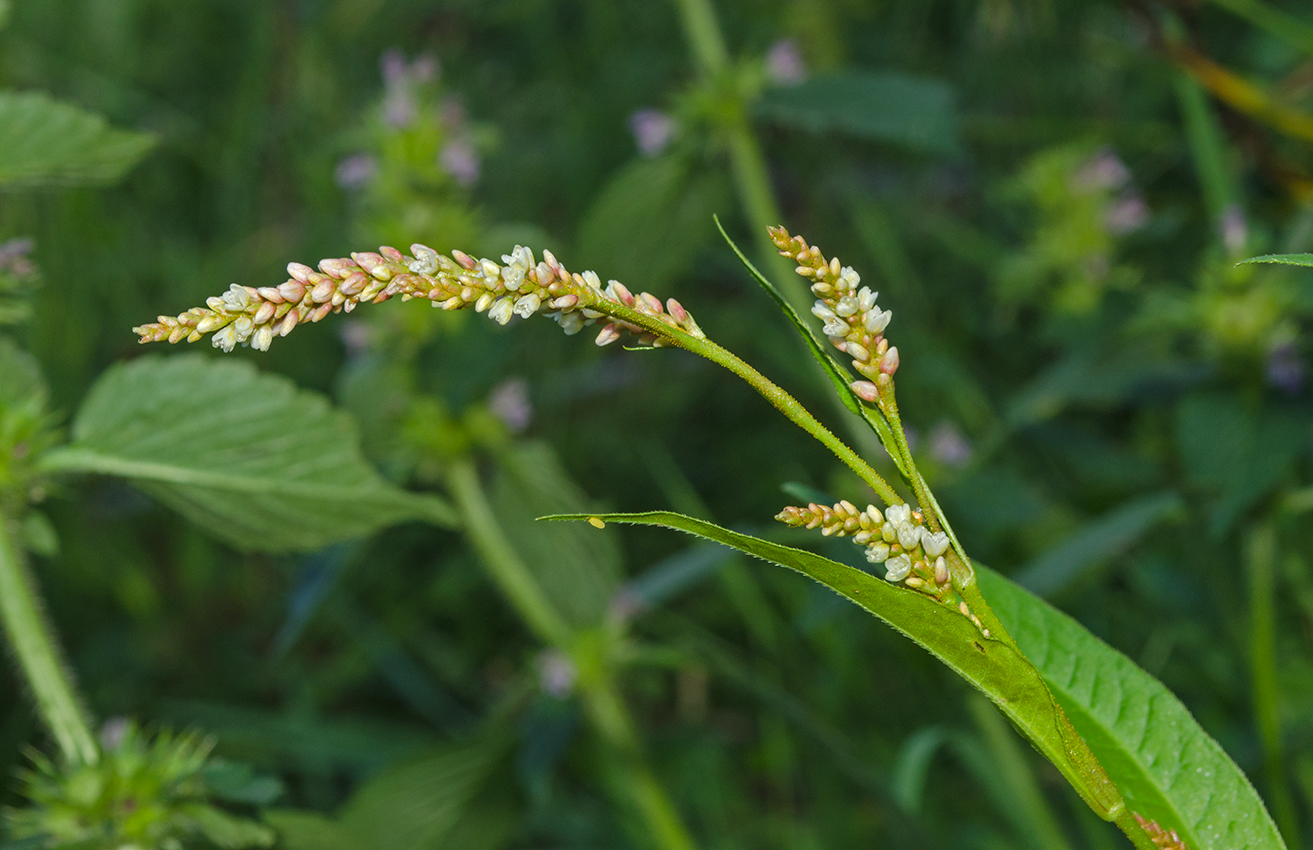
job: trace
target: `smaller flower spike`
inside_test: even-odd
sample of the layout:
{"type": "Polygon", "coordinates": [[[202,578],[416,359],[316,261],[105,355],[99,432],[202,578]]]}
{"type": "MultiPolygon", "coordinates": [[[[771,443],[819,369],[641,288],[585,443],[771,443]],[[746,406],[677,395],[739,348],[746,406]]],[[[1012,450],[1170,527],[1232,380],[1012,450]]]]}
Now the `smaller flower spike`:
{"type": "MultiPolygon", "coordinates": [[[[824,332],[834,347],[851,356],[853,369],[874,381],[882,374],[892,375],[898,365],[897,350],[890,348],[883,335],[892,318],[891,311],[880,309],[876,302],[879,294],[861,284],[860,275],[850,267],[841,267],[838,258],[825,259],[817,247],[808,245],[803,237],[790,235],[784,227],[769,228],[771,238],[781,255],[797,263],[797,272],[812,282],[811,291],[817,298],[811,312],[824,323],[824,332]]],[[[854,385],[854,391],[865,397],[858,387],[854,385]]]]}
{"type": "MultiPolygon", "coordinates": [[[[608,304],[626,306],[695,337],[706,339],[694,318],[673,298],[664,310],[661,301],[647,292],[636,296],[617,281],[610,281],[604,290],[596,272],[571,273],[547,250],[539,262],[529,248],[518,246],[499,263],[454,250],[449,258],[424,245],[414,244],[410,256],[390,247],[345,258],[321,260],[316,270],[299,263],[288,264],[289,280],[276,287],[255,288],[234,284],[221,296],[207,299],[206,306],[193,308],[175,317],[159,316],[158,321],[133,328],[143,342],[194,342],[212,332],[214,346],[230,352],[238,343],[266,351],[275,336],[285,336],[304,321],[318,322],[330,313],[351,312],[362,303],[381,303],[399,294],[403,299],[422,298],[447,311],[471,307],[504,325],[515,315],[527,318],[539,312],[557,321],[568,335],[609,315],[608,304]]],[[[669,344],[662,336],[623,320],[613,319],[603,329],[596,342],[602,346],[619,338],[622,329],[638,335],[642,343],[658,346],[669,344]]]]}

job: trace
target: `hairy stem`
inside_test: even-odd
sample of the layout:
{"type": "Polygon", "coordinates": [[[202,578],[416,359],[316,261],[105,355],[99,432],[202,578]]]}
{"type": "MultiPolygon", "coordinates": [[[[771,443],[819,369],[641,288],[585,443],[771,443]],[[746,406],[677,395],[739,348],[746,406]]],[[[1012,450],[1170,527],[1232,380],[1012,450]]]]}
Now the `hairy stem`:
{"type": "Polygon", "coordinates": [[[19,543],[15,518],[0,513],[0,618],[17,663],[31,692],[39,714],[57,744],[64,759],[70,763],[95,764],[99,758],[99,750],[87,715],[77,695],[71,672],[63,660],[58,640],[44,614],[37,587],[26,565],[24,551],[19,543]]]}

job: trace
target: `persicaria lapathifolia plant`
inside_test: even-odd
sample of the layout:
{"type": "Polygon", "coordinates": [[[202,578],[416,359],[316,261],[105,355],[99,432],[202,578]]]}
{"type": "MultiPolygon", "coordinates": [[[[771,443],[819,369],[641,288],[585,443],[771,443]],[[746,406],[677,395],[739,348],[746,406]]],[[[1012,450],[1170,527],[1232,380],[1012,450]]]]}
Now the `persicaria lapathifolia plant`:
{"type": "Polygon", "coordinates": [[[672,512],[563,516],[550,518],[659,525],[698,535],[806,574],[865,608],[914,640],[983,692],[1058,769],[1099,816],[1118,825],[1138,849],[1234,850],[1285,847],[1256,793],[1237,767],[1162,685],[1058,611],[969,559],[916,465],[902,425],[894,390],[900,352],[884,337],[892,318],[856,273],[780,227],[770,229],[774,244],[810,283],[824,334],[860,377],[833,356],[765,278],[734,248],[753,276],[789,316],[845,405],[875,432],[916,502],[915,506],[787,392],[708,337],[681,304],[630,290],[591,271],[571,273],[547,250],[538,261],[530,249],[518,246],[499,263],[454,251],[448,257],[417,243],[408,255],[390,247],[319,262],[318,269],[290,263],[288,281],[273,287],[234,286],[203,306],[135,328],[142,342],[198,340],[208,333],[225,352],[242,343],[263,350],[301,323],[400,296],[450,310],[472,307],[504,325],[514,317],[547,314],[569,335],[598,324],[597,345],[607,345],[628,331],[646,346],[684,348],[733,372],[846,463],[884,504],[860,508],[851,501],[785,507],[776,518],[787,525],[852,539],[883,576],[672,512]],[[984,597],[982,581],[999,607],[998,615],[984,597]],[[1099,757],[1119,770],[1110,779],[1099,757]],[[1114,706],[1104,697],[1113,689],[1119,694],[1114,706]],[[1176,769],[1188,757],[1192,770],[1176,769]]]}

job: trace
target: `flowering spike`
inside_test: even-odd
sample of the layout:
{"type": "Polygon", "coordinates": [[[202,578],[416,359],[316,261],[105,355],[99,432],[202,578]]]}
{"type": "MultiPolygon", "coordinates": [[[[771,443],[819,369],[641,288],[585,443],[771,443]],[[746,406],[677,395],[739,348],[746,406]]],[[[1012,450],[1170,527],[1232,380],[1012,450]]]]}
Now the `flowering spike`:
{"type": "Polygon", "coordinates": [[[556,320],[567,335],[577,333],[585,326],[605,317],[607,322],[596,340],[600,346],[616,340],[625,329],[658,346],[670,344],[671,337],[616,316],[615,311],[627,307],[661,320],[663,327],[672,327],[699,338],[706,338],[688,311],[672,299],[666,315],[660,300],[646,292],[637,298],[618,281],[610,281],[604,290],[596,272],[571,273],[548,251],[538,263],[530,249],[519,245],[499,264],[489,259],[476,259],[458,250],[447,257],[422,244],[413,244],[411,257],[387,245],[375,252],[353,253],[351,258],[323,259],[316,269],[296,262],[288,265],[289,280],[277,286],[256,288],[237,285],[176,317],[161,316],[156,322],[133,328],[143,342],[193,342],[212,332],[214,346],[228,352],[240,344],[266,350],[274,338],[287,335],[302,322],[317,322],[334,312],[351,312],[362,303],[380,303],[398,295],[404,300],[422,298],[447,311],[471,306],[503,325],[516,315],[526,318],[540,312],[556,320]]]}

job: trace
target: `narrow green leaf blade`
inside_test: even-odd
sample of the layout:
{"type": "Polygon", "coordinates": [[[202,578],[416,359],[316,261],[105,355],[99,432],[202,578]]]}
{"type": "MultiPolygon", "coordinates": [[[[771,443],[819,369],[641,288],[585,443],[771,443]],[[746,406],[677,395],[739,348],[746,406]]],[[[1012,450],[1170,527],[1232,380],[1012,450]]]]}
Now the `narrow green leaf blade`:
{"type": "Polygon", "coordinates": [[[156,142],[150,134],[113,128],[102,117],[37,92],[0,92],[0,188],[20,187],[99,184],[114,182],[124,175],[156,142]]]}
{"type": "Polygon", "coordinates": [[[957,114],[953,89],[942,80],[889,71],[853,71],[818,75],[796,86],[775,88],[767,92],[757,104],[758,114],[782,124],[816,132],[838,131],[866,139],[896,144],[909,149],[939,155],[952,155],[960,150],[957,114]]]}
{"type": "Polygon", "coordinates": [[[799,315],[774,284],[759,271],[726,232],[718,216],[712,216],[723,238],[751,276],[776,303],[797,331],[815,360],[829,378],[837,395],[848,410],[859,415],[877,435],[889,455],[905,478],[909,472],[904,468],[890,427],[881,413],[863,402],[851,388],[852,377],[837,360],[821,344],[810,327],[799,315]]]}
{"type": "Polygon", "coordinates": [[[1301,253],[1297,254],[1273,254],[1257,256],[1240,261],[1237,265],[1252,264],[1278,264],[1300,266],[1313,266],[1313,253],[1301,253]]]}
{"type": "Polygon", "coordinates": [[[1044,678],[1076,727],[1119,787],[1131,809],[1179,833],[1192,850],[1285,850],[1284,842],[1253,786],[1222,748],[1196,722],[1186,707],[1162,684],[1074,620],[1007,579],[977,564],[978,580],[994,611],[1044,678]]]}
{"type": "Polygon", "coordinates": [[[259,373],[248,363],[187,355],[169,358],[150,356],[112,368],[94,385],[74,420],[72,445],[48,453],[41,463],[47,471],[100,473],[125,477],[156,498],[239,549],[270,551],[311,550],[407,519],[423,519],[448,526],[456,523],[450,507],[435,497],[410,494],[386,484],[361,455],[353,422],[320,396],[301,390],[285,378],[259,373]]]}
{"type": "Polygon", "coordinates": [[[1092,808],[1109,820],[1123,807],[1122,799],[1062,712],[1033,665],[1007,642],[985,637],[968,618],[918,592],[889,583],[863,571],[802,550],[768,542],[677,513],[658,511],[634,514],[562,515],[544,519],[570,520],[589,519],[672,528],[721,543],[767,561],[801,572],[864,608],[922,646],[991,699],[1046,757],[1057,766],[1092,808]]]}

